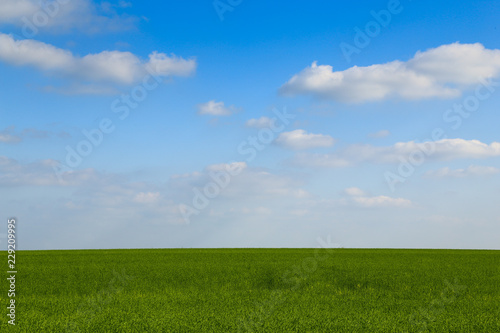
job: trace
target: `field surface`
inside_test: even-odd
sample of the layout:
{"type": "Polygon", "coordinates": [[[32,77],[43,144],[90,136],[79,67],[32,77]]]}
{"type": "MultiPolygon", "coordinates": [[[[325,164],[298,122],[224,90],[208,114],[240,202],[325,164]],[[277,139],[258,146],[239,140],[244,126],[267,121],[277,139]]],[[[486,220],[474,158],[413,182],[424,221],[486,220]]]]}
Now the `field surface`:
{"type": "MultiPolygon", "coordinates": [[[[16,327],[7,324],[7,279],[2,279],[0,297],[3,311],[0,331],[7,332],[296,332],[500,332],[500,251],[445,250],[323,249],[155,249],[149,250],[21,251],[17,251],[16,312],[16,327]]],[[[4,275],[7,270],[7,255],[4,250],[4,275]]]]}

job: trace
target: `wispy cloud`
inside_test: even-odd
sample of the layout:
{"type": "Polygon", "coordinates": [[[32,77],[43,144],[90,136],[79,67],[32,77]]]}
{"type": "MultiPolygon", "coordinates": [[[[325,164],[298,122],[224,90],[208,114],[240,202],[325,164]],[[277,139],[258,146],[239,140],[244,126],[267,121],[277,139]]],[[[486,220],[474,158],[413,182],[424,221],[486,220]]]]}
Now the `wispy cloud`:
{"type": "MultiPolygon", "coordinates": [[[[0,155],[0,187],[25,187],[52,188],[53,192],[57,188],[64,188],[66,194],[73,189],[73,193],[62,198],[57,203],[61,209],[67,211],[89,211],[102,213],[110,220],[118,221],[128,214],[128,218],[132,217],[147,216],[158,223],[185,223],[179,209],[180,202],[190,204],[197,189],[204,193],[204,186],[217,181],[224,181],[220,174],[223,170],[227,170],[228,164],[219,164],[209,165],[200,171],[171,176],[169,182],[147,182],[133,181],[130,175],[126,175],[100,172],[92,168],[83,169],[65,172],[58,178],[52,169],[59,164],[56,160],[48,159],[25,163],[0,155]]],[[[231,214],[237,211],[248,214],[269,214],[272,207],[293,206],[295,202],[309,199],[310,194],[301,187],[302,181],[298,178],[271,172],[265,169],[248,167],[245,162],[235,162],[230,165],[241,168],[241,173],[227,180],[227,184],[217,197],[210,197],[213,203],[206,214],[213,214],[212,207],[219,214],[231,214]]]]}
{"type": "Polygon", "coordinates": [[[500,169],[495,167],[487,166],[480,166],[472,165],[464,169],[450,169],[449,167],[445,167],[437,170],[433,170],[426,172],[425,177],[434,178],[463,178],[471,176],[488,176],[500,173],[500,169]]]}
{"type": "Polygon", "coordinates": [[[374,138],[382,138],[386,137],[390,135],[390,131],[388,130],[382,130],[372,133],[369,134],[369,137],[374,138]]]}
{"type": "MultiPolygon", "coordinates": [[[[303,182],[297,178],[273,172],[267,169],[253,167],[249,167],[245,162],[233,162],[232,168],[236,167],[242,171],[237,176],[231,177],[227,182],[231,184],[219,195],[224,198],[229,198],[232,200],[239,199],[244,201],[251,198],[265,202],[272,199],[275,196],[282,199],[286,197],[299,198],[308,197],[308,192],[301,188],[303,182]]],[[[176,189],[180,198],[180,193],[188,194],[189,199],[191,199],[193,188],[203,188],[205,185],[215,181],[216,175],[229,167],[229,164],[216,164],[207,166],[204,170],[180,175],[173,175],[169,185],[176,189]]]]}
{"type": "Polygon", "coordinates": [[[282,132],[276,140],[277,144],[283,147],[295,150],[302,150],[315,148],[322,147],[329,147],[333,145],[335,141],[332,137],[328,135],[308,133],[302,129],[299,129],[288,132],[282,132]]]}
{"type": "Polygon", "coordinates": [[[0,132],[0,142],[7,143],[17,143],[21,141],[23,141],[22,140],[21,136],[14,133],[14,127],[12,126],[10,126],[1,131],[0,132]]]}
{"type": "Polygon", "coordinates": [[[259,118],[255,118],[247,120],[245,124],[247,127],[258,128],[268,128],[272,126],[273,124],[273,119],[270,118],[265,116],[263,116],[259,118]]]}
{"type": "Polygon", "coordinates": [[[34,128],[27,128],[17,132],[15,126],[10,126],[0,131],[0,142],[12,144],[21,142],[27,138],[40,139],[44,139],[55,136],[62,137],[70,137],[69,133],[62,131],[58,133],[50,132],[52,131],[41,130],[34,128]]]}
{"type": "Polygon", "coordinates": [[[343,167],[357,164],[362,162],[383,163],[398,163],[403,159],[407,158],[411,154],[417,152],[423,153],[428,160],[480,159],[500,156],[500,142],[493,142],[490,144],[483,143],[477,140],[456,139],[444,139],[437,141],[431,141],[419,143],[414,141],[404,142],[399,142],[391,146],[376,146],[365,144],[351,145],[338,152],[323,154],[300,153],[292,161],[293,164],[305,167],[324,167],[328,168],[343,167]]]}
{"type": "Polygon", "coordinates": [[[237,108],[233,105],[226,107],[224,103],[225,102],[219,101],[221,102],[216,102],[215,100],[211,100],[205,103],[198,104],[197,109],[198,107],[198,114],[202,115],[223,116],[228,116],[238,111],[238,108],[237,108]]]}
{"type": "Polygon", "coordinates": [[[356,187],[352,187],[344,190],[344,192],[347,198],[341,199],[341,203],[347,205],[354,205],[366,208],[387,207],[410,207],[412,204],[410,200],[402,198],[395,198],[387,196],[382,195],[378,196],[371,196],[366,193],[362,190],[356,187]]]}
{"type": "Polygon", "coordinates": [[[90,169],[68,172],[66,173],[63,181],[59,180],[54,172],[53,167],[58,165],[57,161],[50,159],[46,159],[26,164],[4,156],[0,156],[0,185],[5,186],[76,186],[91,182],[102,180],[99,174],[95,170],[90,169]]]}

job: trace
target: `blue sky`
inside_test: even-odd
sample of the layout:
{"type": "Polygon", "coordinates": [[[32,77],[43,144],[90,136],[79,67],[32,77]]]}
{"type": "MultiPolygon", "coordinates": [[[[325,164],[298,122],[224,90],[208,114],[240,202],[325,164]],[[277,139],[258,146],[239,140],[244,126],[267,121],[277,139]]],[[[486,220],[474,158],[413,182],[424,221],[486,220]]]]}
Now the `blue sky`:
{"type": "Polygon", "coordinates": [[[500,42],[498,38],[500,3],[488,1],[354,1],[349,3],[241,1],[154,2],[69,0],[0,0],[0,207],[5,219],[15,215],[20,224],[19,246],[24,249],[175,247],[314,247],[318,237],[328,237],[336,247],[475,248],[499,249],[500,140],[498,136],[500,93],[500,42]]]}

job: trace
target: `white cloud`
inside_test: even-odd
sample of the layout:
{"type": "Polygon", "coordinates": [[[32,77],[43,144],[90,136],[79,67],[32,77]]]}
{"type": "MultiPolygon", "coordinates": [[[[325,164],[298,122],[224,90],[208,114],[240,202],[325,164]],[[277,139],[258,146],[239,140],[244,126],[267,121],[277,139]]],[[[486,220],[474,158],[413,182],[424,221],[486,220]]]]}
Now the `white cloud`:
{"type": "Polygon", "coordinates": [[[21,136],[14,133],[14,127],[12,126],[10,126],[1,131],[0,132],[0,142],[7,143],[17,143],[23,140],[21,136]]]}
{"type": "Polygon", "coordinates": [[[259,207],[252,208],[248,208],[246,207],[242,208],[240,212],[243,214],[260,215],[268,215],[272,213],[272,210],[266,207],[258,206],[259,207]]]}
{"type": "MultiPolygon", "coordinates": [[[[173,176],[167,183],[153,183],[132,181],[130,176],[100,173],[93,169],[77,170],[62,174],[63,181],[59,182],[52,167],[59,165],[55,160],[46,160],[25,164],[6,157],[0,157],[0,187],[9,190],[10,187],[27,187],[44,188],[43,192],[55,197],[51,207],[38,207],[38,213],[52,211],[64,216],[77,216],[82,225],[97,218],[107,221],[106,225],[115,224],[118,231],[123,224],[133,224],[140,220],[149,225],[185,224],[178,204],[191,204],[195,195],[194,188],[203,192],[206,185],[228,181],[216,197],[210,198],[210,205],[199,215],[202,220],[216,216],[228,218],[232,213],[248,216],[249,220],[256,216],[267,217],[272,220],[283,217],[289,207],[297,207],[297,203],[309,199],[309,193],[301,188],[301,182],[295,177],[280,175],[260,168],[250,168],[243,162],[236,162],[210,165],[200,171],[173,176]],[[239,170],[239,174],[229,178],[220,175],[228,170],[239,170]]],[[[32,193],[42,193],[36,190],[32,193]]]]}
{"type": "Polygon", "coordinates": [[[144,204],[151,203],[155,203],[159,200],[160,196],[160,193],[158,192],[140,192],[134,197],[133,201],[140,203],[146,203],[144,204]]]}
{"type": "Polygon", "coordinates": [[[42,160],[35,162],[26,164],[20,163],[16,160],[8,158],[4,156],[0,156],[0,185],[5,186],[76,186],[87,183],[97,183],[106,179],[93,169],[88,169],[65,172],[62,180],[58,180],[53,168],[59,165],[57,161],[50,159],[42,160]]]}
{"type": "Polygon", "coordinates": [[[193,203],[198,193],[207,193],[206,187],[210,187],[210,193],[214,193],[214,187],[218,187],[216,195],[207,195],[210,204],[202,214],[206,218],[214,214],[224,215],[234,209],[249,215],[269,215],[277,209],[283,211],[284,207],[296,207],[296,203],[308,199],[310,194],[301,187],[302,182],[296,177],[282,175],[258,168],[249,168],[245,162],[236,162],[210,165],[201,171],[172,176],[168,183],[153,183],[132,181],[131,176],[101,173],[93,169],[76,170],[62,173],[60,180],[53,169],[60,164],[54,160],[43,160],[25,164],[0,155],[0,187],[51,187],[44,192],[60,195],[56,204],[60,210],[98,213],[110,221],[130,220],[147,217],[149,223],[185,223],[180,208],[180,204],[197,206],[193,203]]]}
{"type": "Polygon", "coordinates": [[[351,145],[339,152],[326,154],[309,154],[303,153],[296,156],[292,163],[296,165],[308,167],[324,167],[329,168],[350,166],[362,162],[385,163],[400,163],[402,159],[415,158],[422,158],[426,161],[435,160],[474,159],[479,159],[500,156],[500,142],[493,142],[489,145],[476,140],[466,140],[465,139],[445,139],[420,143],[414,141],[404,142],[399,142],[391,146],[382,147],[364,144],[365,145],[351,145]]]}
{"type": "Polygon", "coordinates": [[[202,115],[223,116],[228,116],[232,114],[237,111],[237,108],[233,105],[226,107],[222,101],[218,102],[217,103],[215,100],[211,100],[205,103],[198,104],[197,109],[198,107],[198,114],[202,115]]]}
{"type": "Polygon", "coordinates": [[[16,131],[15,126],[10,126],[0,131],[0,142],[7,143],[17,143],[22,141],[27,138],[40,139],[44,139],[55,136],[62,137],[67,137],[70,135],[64,131],[57,133],[53,133],[55,132],[45,130],[41,130],[34,128],[26,128],[21,131],[16,131]]]}
{"type": "Polygon", "coordinates": [[[275,196],[301,198],[307,197],[310,193],[300,188],[301,181],[293,177],[273,173],[265,169],[250,167],[244,162],[233,162],[220,164],[208,165],[203,171],[189,173],[181,175],[175,175],[171,177],[170,184],[179,193],[187,193],[190,198],[192,197],[192,191],[194,187],[203,189],[208,183],[227,184],[227,186],[219,185],[220,189],[224,187],[224,191],[221,191],[220,196],[233,199],[238,198],[249,198],[268,199],[275,196]]]}
{"type": "Polygon", "coordinates": [[[147,69],[151,69],[157,76],[189,76],[196,70],[196,63],[194,59],[185,60],[174,55],[168,56],[162,53],[154,52],[150,54],[148,62],[141,61],[138,57],[129,52],[113,51],[105,51],[80,57],[73,55],[70,51],[58,48],[52,45],[34,40],[16,40],[11,36],[0,32],[0,60],[17,66],[32,66],[46,73],[61,75],[81,81],[94,83],[101,82],[130,85],[138,82],[148,74],[147,69]]]}
{"type": "Polygon", "coordinates": [[[14,135],[13,135],[6,133],[0,133],[0,142],[9,143],[16,143],[21,141],[21,138],[14,135]]]}
{"type": "Polygon", "coordinates": [[[291,163],[296,166],[302,167],[325,168],[332,168],[347,167],[353,165],[355,162],[349,159],[341,157],[339,154],[329,153],[324,154],[310,153],[298,153],[291,161],[291,163]]]}
{"type": "Polygon", "coordinates": [[[155,73],[162,76],[188,76],[194,73],[196,66],[196,62],[194,59],[186,60],[173,54],[169,56],[163,53],[158,53],[157,51],[153,51],[149,56],[149,61],[146,65],[154,69],[155,73]]]}
{"type": "Polygon", "coordinates": [[[454,43],[442,46],[422,52],[417,52],[414,57],[406,62],[398,61],[362,67],[355,66],[342,71],[334,71],[331,65],[319,65],[315,62],[294,76],[280,88],[280,92],[286,95],[292,95],[309,94],[320,97],[328,98],[342,102],[357,103],[382,100],[394,97],[413,100],[437,97],[442,98],[457,97],[464,90],[484,79],[497,77],[500,73],[500,50],[485,49],[481,43],[467,44],[454,43]]]}
{"type": "Polygon", "coordinates": [[[0,0],[0,24],[4,23],[11,24],[22,27],[23,34],[27,37],[31,37],[42,30],[58,33],[71,31],[73,28],[88,33],[95,33],[107,31],[119,31],[132,29],[138,21],[136,17],[129,15],[119,14],[117,9],[130,7],[130,5],[123,1],[114,6],[107,2],[96,5],[93,1],[87,0],[76,0],[64,1],[54,0],[50,1],[30,0],[0,0]]]}
{"type": "Polygon", "coordinates": [[[284,132],[280,134],[276,140],[277,144],[286,148],[297,150],[309,149],[313,148],[322,147],[328,147],[332,146],[336,142],[333,138],[327,135],[307,133],[304,129],[298,129],[288,132],[284,132]]]}
{"type": "Polygon", "coordinates": [[[241,170],[245,170],[248,166],[246,162],[232,162],[230,163],[224,163],[208,165],[205,169],[206,171],[211,172],[225,172],[238,170],[238,172],[241,170]]]}
{"type": "Polygon", "coordinates": [[[462,178],[472,176],[487,176],[496,174],[500,173],[500,169],[495,167],[487,166],[480,166],[472,165],[464,169],[450,169],[449,167],[445,167],[437,170],[428,171],[425,175],[426,177],[439,178],[449,177],[454,178],[462,178]]]}
{"type": "Polygon", "coordinates": [[[352,187],[344,189],[344,193],[348,195],[349,196],[364,196],[365,194],[366,193],[362,190],[356,187],[352,187]]]}
{"type": "Polygon", "coordinates": [[[10,23],[20,19],[21,17],[26,16],[32,14],[37,11],[40,7],[37,3],[37,1],[31,0],[2,0],[0,3],[0,22],[4,23],[6,22],[10,23]]]}
{"type": "Polygon", "coordinates": [[[394,198],[381,195],[383,196],[365,197],[353,197],[352,200],[357,204],[363,207],[406,207],[411,206],[411,201],[406,199],[400,198],[394,198]]]}
{"type": "MultiPolygon", "coordinates": [[[[475,241],[469,247],[497,247],[498,221],[494,203],[488,206],[468,207],[470,199],[448,198],[452,201],[434,202],[423,213],[415,203],[403,198],[371,194],[357,188],[346,189],[341,197],[329,199],[304,194],[299,176],[247,166],[206,209],[189,227],[181,225],[184,221],[179,213],[178,204],[193,199],[193,186],[200,186],[211,180],[208,170],[221,170],[222,164],[210,166],[195,173],[185,174],[165,183],[132,182],[132,175],[105,174],[94,171],[86,173],[94,176],[85,181],[83,169],[73,185],[56,188],[53,182],[39,182],[48,178],[54,161],[48,160],[25,164],[6,158],[0,158],[0,176],[6,173],[20,180],[15,183],[19,186],[31,185],[39,188],[12,188],[2,183],[4,203],[13,211],[22,211],[26,223],[25,246],[35,249],[74,248],[203,247],[315,247],[318,235],[332,235],[333,240],[347,247],[464,247],[460,242],[442,245],[442,240],[447,238],[454,223],[445,217],[462,216],[460,212],[469,211],[471,216],[465,216],[455,236],[468,240],[472,234],[475,241]],[[143,237],[137,234],[138,223],[152,232],[143,237]],[[440,215],[434,219],[423,221],[423,216],[440,215]],[[446,224],[442,229],[436,229],[443,218],[446,224]],[[435,242],[425,243],[434,234],[435,242]],[[481,234],[476,235],[477,230],[484,230],[481,234]]],[[[488,197],[498,191],[493,187],[493,192],[486,190],[483,194],[488,197]]],[[[422,198],[431,200],[424,192],[422,198]]],[[[339,190],[328,187],[335,193],[339,190]]]]}
{"type": "Polygon", "coordinates": [[[344,189],[344,193],[349,197],[346,199],[341,200],[341,203],[349,205],[354,205],[366,208],[383,207],[408,207],[412,205],[411,201],[406,199],[400,198],[394,198],[386,196],[368,196],[364,191],[360,189],[355,187],[344,189]]]}
{"type": "Polygon", "coordinates": [[[147,216],[149,221],[153,223],[169,223],[173,224],[184,223],[173,200],[174,194],[163,187],[153,184],[141,182],[135,182],[122,175],[101,173],[92,168],[87,169],[64,172],[59,180],[53,168],[59,165],[57,161],[49,159],[28,163],[22,163],[4,156],[0,156],[0,187],[53,187],[44,193],[54,193],[56,188],[74,189],[73,193],[60,198],[54,203],[60,211],[70,211],[71,216],[76,209],[83,214],[87,212],[93,212],[98,215],[105,216],[108,221],[117,221],[125,219],[138,219],[147,216]]]}
{"type": "Polygon", "coordinates": [[[243,162],[234,162],[230,164],[222,164],[210,165],[200,172],[186,174],[171,178],[167,186],[175,192],[175,198],[179,205],[179,209],[188,222],[192,222],[196,219],[202,219],[211,216],[215,216],[234,219],[236,212],[243,212],[247,215],[267,215],[272,214],[269,219],[282,219],[289,214],[290,209],[298,207],[302,203],[310,200],[311,194],[302,187],[303,181],[301,176],[284,174],[261,168],[249,167],[243,162]],[[262,209],[263,206],[270,209],[262,209]]]}
{"type": "Polygon", "coordinates": [[[380,130],[380,131],[372,133],[369,134],[369,137],[374,138],[382,138],[386,137],[390,135],[390,131],[386,130],[380,130]]]}
{"type": "Polygon", "coordinates": [[[272,126],[274,121],[274,120],[268,117],[264,116],[261,117],[255,120],[255,118],[247,120],[245,124],[247,127],[260,128],[268,128],[272,126]]]}
{"type": "Polygon", "coordinates": [[[57,48],[52,45],[29,39],[25,40],[16,40],[11,36],[6,34],[0,33],[0,59],[11,64],[20,66],[31,65],[45,71],[66,69],[67,72],[76,67],[74,63],[75,59],[70,51],[57,48]]]}

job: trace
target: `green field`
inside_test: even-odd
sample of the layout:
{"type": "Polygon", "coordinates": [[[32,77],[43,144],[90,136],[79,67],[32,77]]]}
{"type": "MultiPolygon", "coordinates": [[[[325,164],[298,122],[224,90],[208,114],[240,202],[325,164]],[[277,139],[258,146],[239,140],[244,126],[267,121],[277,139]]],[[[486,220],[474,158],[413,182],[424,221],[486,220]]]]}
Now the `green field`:
{"type": "Polygon", "coordinates": [[[16,327],[7,324],[7,280],[2,278],[1,300],[4,311],[1,331],[26,332],[370,332],[500,332],[500,251],[443,250],[282,249],[157,249],[151,250],[17,251],[16,312],[16,327]]]}

